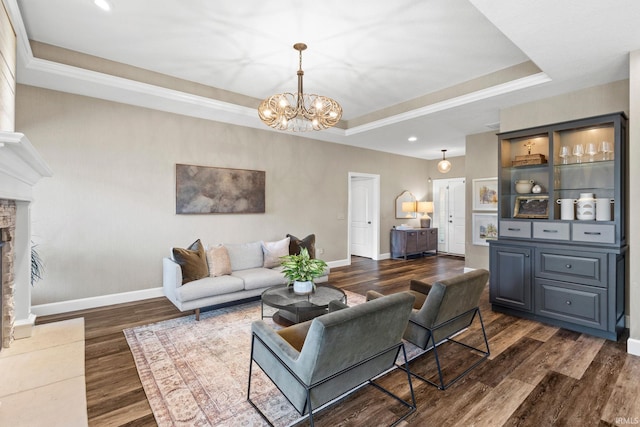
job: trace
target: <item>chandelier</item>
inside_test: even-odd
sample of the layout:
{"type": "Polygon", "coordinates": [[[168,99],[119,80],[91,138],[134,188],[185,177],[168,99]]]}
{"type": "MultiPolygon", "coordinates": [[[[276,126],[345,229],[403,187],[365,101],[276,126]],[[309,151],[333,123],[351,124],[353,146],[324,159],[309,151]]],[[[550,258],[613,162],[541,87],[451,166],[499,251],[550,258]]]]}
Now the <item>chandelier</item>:
{"type": "Polygon", "coordinates": [[[292,47],[299,52],[298,89],[297,94],[287,93],[276,94],[265,99],[259,106],[258,111],[260,119],[269,126],[276,129],[297,132],[327,129],[337,124],[342,115],[342,109],[338,102],[328,97],[312,94],[303,93],[302,51],[306,49],[307,45],[303,43],[297,43],[292,47]]]}

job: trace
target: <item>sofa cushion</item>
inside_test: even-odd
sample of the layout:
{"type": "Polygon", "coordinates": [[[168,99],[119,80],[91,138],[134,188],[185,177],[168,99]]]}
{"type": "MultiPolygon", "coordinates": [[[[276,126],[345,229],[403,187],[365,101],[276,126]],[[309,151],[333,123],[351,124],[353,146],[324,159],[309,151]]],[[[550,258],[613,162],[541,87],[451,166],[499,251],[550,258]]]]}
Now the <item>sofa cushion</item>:
{"type": "Polygon", "coordinates": [[[307,236],[303,239],[300,239],[292,235],[288,234],[286,236],[290,238],[289,253],[291,255],[295,255],[299,254],[302,248],[306,248],[311,258],[315,258],[315,234],[311,234],[307,236]]]}
{"type": "Polygon", "coordinates": [[[244,290],[259,289],[286,283],[286,279],[282,273],[274,269],[256,268],[248,269],[232,272],[232,276],[244,280],[244,290]]]}
{"type": "Polygon", "coordinates": [[[176,297],[178,301],[185,302],[191,301],[218,295],[241,291],[244,289],[244,283],[242,279],[228,275],[216,277],[207,277],[187,283],[176,290],[176,297]]]}
{"type": "Polygon", "coordinates": [[[290,238],[288,237],[279,241],[271,242],[261,242],[263,251],[264,257],[263,267],[267,268],[271,268],[275,267],[280,266],[282,261],[281,258],[282,257],[289,255],[290,238]]]}
{"type": "Polygon", "coordinates": [[[230,259],[232,270],[235,271],[243,270],[253,268],[258,268],[263,266],[263,254],[261,242],[256,242],[239,244],[225,244],[230,259]]]}
{"type": "Polygon", "coordinates": [[[199,238],[186,249],[178,248],[173,248],[172,251],[174,260],[181,266],[182,272],[182,282],[183,284],[209,276],[205,250],[199,238]]]}
{"type": "Polygon", "coordinates": [[[210,277],[216,277],[231,274],[232,270],[230,260],[227,249],[222,245],[217,245],[208,248],[206,251],[206,257],[208,265],[210,277]]]}

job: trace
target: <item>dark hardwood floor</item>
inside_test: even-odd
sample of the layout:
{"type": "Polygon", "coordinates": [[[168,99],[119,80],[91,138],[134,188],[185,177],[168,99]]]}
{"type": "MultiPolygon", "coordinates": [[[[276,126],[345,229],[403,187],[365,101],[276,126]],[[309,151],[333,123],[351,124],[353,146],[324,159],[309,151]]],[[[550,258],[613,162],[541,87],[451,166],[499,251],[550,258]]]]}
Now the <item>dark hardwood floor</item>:
{"type": "MultiPolygon", "coordinates": [[[[465,378],[442,392],[418,380],[413,381],[418,409],[400,425],[422,426],[587,426],[640,425],[640,358],[626,354],[626,338],[613,342],[518,318],[492,312],[488,300],[488,288],[483,297],[481,307],[492,354],[465,378]]],[[[86,381],[89,424],[93,426],[156,426],[122,329],[183,316],[167,299],[159,298],[145,301],[38,318],[38,324],[78,317],[85,317],[86,351],[86,381]]],[[[371,289],[387,294],[407,289],[411,278],[416,278],[430,282],[463,272],[464,262],[461,258],[442,256],[415,259],[374,261],[355,257],[351,266],[332,269],[330,283],[361,295],[371,289]]],[[[373,387],[365,387],[346,399],[320,413],[316,419],[318,426],[348,425],[375,426],[388,424],[405,408],[373,387]]],[[[444,343],[441,350],[446,375],[452,375],[476,355],[444,343]]],[[[380,379],[385,385],[408,398],[406,376],[397,370],[380,379]]],[[[411,369],[428,376],[434,372],[433,358],[427,355],[412,363],[411,369]]],[[[478,329],[475,325],[460,338],[478,342],[478,329]]]]}

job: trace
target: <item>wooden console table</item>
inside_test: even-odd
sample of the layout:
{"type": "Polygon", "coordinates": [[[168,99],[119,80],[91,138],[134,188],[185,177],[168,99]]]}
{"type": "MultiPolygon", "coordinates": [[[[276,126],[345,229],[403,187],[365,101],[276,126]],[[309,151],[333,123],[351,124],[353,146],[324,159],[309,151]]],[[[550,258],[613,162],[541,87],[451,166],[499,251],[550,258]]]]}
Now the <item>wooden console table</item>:
{"type": "Polygon", "coordinates": [[[396,229],[391,229],[391,258],[403,258],[406,260],[408,255],[421,255],[427,252],[434,251],[437,255],[437,247],[438,239],[437,228],[418,228],[414,229],[406,229],[402,230],[396,229]]]}

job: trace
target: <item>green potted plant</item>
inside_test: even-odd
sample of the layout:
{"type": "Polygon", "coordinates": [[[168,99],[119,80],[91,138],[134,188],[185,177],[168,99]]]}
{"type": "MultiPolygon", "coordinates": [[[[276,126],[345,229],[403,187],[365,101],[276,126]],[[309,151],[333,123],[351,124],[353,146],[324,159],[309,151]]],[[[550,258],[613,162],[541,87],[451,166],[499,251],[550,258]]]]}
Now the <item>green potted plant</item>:
{"type": "Polygon", "coordinates": [[[321,276],[324,272],[327,265],[325,261],[318,259],[312,259],[309,254],[307,248],[302,248],[299,254],[290,255],[282,257],[282,272],[288,281],[288,285],[293,285],[294,292],[298,294],[307,294],[312,292],[315,288],[314,279],[321,276]]]}

